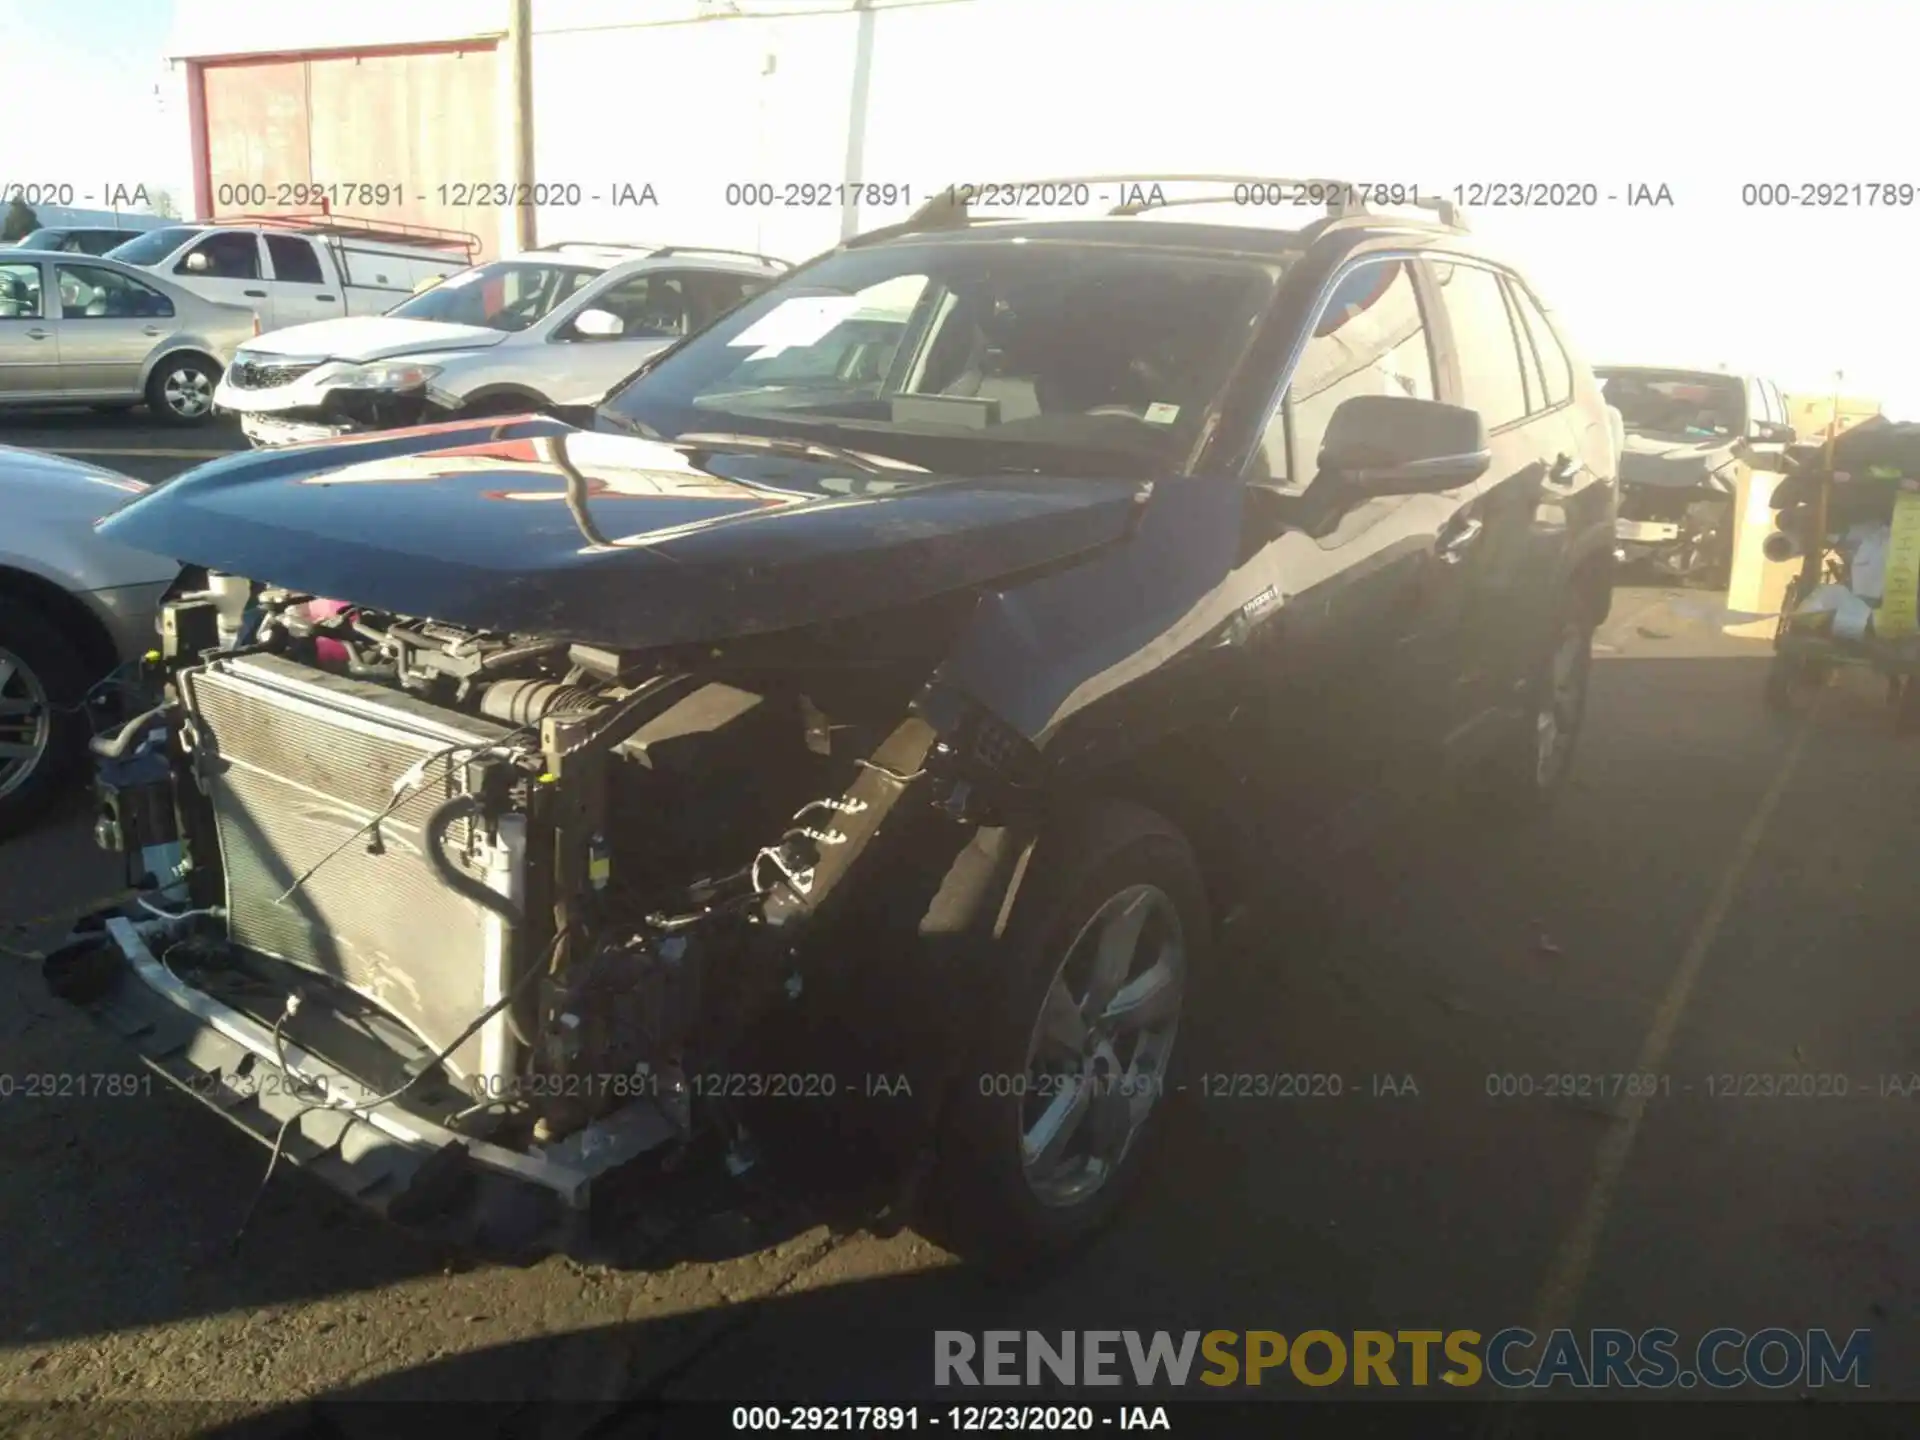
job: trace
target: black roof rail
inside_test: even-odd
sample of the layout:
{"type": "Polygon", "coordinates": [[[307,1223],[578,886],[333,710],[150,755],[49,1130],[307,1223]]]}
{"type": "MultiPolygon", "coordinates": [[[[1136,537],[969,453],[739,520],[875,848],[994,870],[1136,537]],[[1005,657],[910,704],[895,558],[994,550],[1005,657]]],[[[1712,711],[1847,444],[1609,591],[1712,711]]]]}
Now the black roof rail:
{"type": "Polygon", "coordinates": [[[650,254],[658,251],[660,247],[649,242],[621,241],[568,240],[536,246],[524,253],[541,253],[556,252],[574,249],[599,250],[627,250],[650,254]]]}
{"type": "MultiPolygon", "coordinates": [[[[1160,174],[1142,173],[1060,177],[1051,179],[996,182],[997,188],[1019,191],[1030,188],[1109,184],[1204,184],[1282,186],[1324,202],[1328,218],[1346,218],[1376,214],[1363,200],[1365,187],[1346,181],[1235,174],[1160,174]]],[[[853,238],[846,244],[860,244],[901,235],[964,228],[974,222],[967,200],[984,185],[947,186],[903,221],[853,238]]],[[[1131,217],[1168,206],[1231,203],[1232,195],[1151,200],[1143,197],[1114,207],[1106,213],[1111,217],[1131,217]]],[[[1464,231],[1467,227],[1456,205],[1438,196],[1419,196],[1410,201],[1381,201],[1432,210],[1446,228],[1464,231]]],[[[1016,218],[996,213],[992,218],[1016,218]]]]}
{"type": "MultiPolygon", "coordinates": [[[[1364,186],[1335,180],[1259,178],[1248,177],[1234,183],[1289,187],[1303,194],[1310,203],[1324,203],[1327,220],[1380,216],[1381,212],[1369,207],[1364,186]]],[[[1432,211],[1444,227],[1464,232],[1469,228],[1457,205],[1439,196],[1417,195],[1410,199],[1376,199],[1375,204],[1413,207],[1432,211]]],[[[1107,213],[1114,217],[1135,216],[1168,206],[1228,203],[1231,197],[1212,196],[1184,197],[1155,201],[1143,199],[1116,207],[1107,213]]]]}
{"type": "Polygon", "coordinates": [[[524,253],[551,253],[572,250],[627,251],[648,258],[686,254],[703,254],[749,258],[784,269],[792,269],[791,262],[762,253],[721,247],[676,245],[660,246],[650,242],[570,240],[538,246],[524,253]]]}

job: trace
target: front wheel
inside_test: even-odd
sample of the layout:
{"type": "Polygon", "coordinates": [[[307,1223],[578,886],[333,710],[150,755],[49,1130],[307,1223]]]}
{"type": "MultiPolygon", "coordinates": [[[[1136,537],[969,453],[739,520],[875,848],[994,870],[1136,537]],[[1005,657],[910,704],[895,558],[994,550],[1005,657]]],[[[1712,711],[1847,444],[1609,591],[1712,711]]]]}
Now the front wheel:
{"type": "Polygon", "coordinates": [[[13,600],[0,599],[0,839],[22,832],[58,799],[83,757],[88,727],[81,710],[86,682],[72,641],[39,612],[13,600]]]}
{"type": "Polygon", "coordinates": [[[1211,933],[1200,868],[1186,840],[1163,818],[1133,803],[1105,802],[1042,834],[1028,866],[1030,891],[1020,897],[992,973],[979,977],[992,990],[977,1059],[960,1077],[940,1145],[939,1221],[958,1248],[999,1264],[1018,1264],[1063,1253],[1096,1232],[1113,1213],[1142,1163],[1153,1120],[1165,1106],[1171,1057],[1192,975],[1203,966],[1211,933]]]}
{"type": "Polygon", "coordinates": [[[548,402],[532,395],[496,395],[473,402],[464,407],[460,413],[461,419],[500,418],[532,414],[539,415],[548,413],[551,408],[548,402]]]}
{"type": "Polygon", "coordinates": [[[1528,708],[1524,721],[1511,730],[1489,761],[1481,792],[1495,809],[1523,818],[1548,811],[1567,783],[1587,707],[1594,627],[1590,618],[1576,611],[1565,614],[1557,628],[1551,650],[1536,666],[1527,688],[1528,708]]]}
{"type": "Polygon", "coordinates": [[[148,382],[146,397],[149,410],[155,418],[170,425],[188,426],[205,424],[213,416],[213,394],[219,378],[218,368],[210,360],[194,355],[167,356],[156,366],[148,382]]]}

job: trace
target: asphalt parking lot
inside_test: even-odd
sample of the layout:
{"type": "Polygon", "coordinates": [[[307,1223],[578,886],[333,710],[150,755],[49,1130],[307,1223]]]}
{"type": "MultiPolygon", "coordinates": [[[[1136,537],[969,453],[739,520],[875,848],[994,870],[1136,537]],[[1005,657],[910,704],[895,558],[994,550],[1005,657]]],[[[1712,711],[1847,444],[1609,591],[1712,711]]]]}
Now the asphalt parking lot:
{"type": "MultiPolygon", "coordinates": [[[[1180,1042],[1196,1074],[1340,1076],[1337,1099],[1173,1096],[1156,1168],[1114,1229],[1068,1269],[1015,1289],[989,1283],[909,1231],[883,1239],[818,1175],[795,1180],[795,1198],[636,1242],[608,1264],[471,1265],[369,1222],[298,1178],[276,1180],[238,1251],[229,1242],[265,1165],[264,1152],[201,1108],[173,1097],[0,1101],[0,1396],[53,1400],[224,1401],[255,1409],[329,1397],[580,1399],[611,1406],[656,1397],[868,1400],[931,1397],[934,1330],[1534,1328],[1872,1330],[1872,1396],[1920,1399],[1920,1146],[1920,912],[1911,875],[1920,745],[1895,739],[1878,686],[1849,675],[1791,717],[1761,708],[1766,646],[1723,638],[1706,597],[1632,587],[1599,637],[1591,710],[1568,803],[1543,829],[1497,832],[1444,803],[1403,816],[1324,874],[1275,876],[1274,902],[1239,925],[1180,1042]],[[1546,1098],[1547,1076],[1662,1076],[1653,1093],[1546,1098]]],[[[0,851],[0,1064],[14,1075],[131,1069],[127,1056],[44,993],[28,958],[117,877],[76,812],[0,851]]],[[[136,415],[8,421],[0,442],[60,450],[153,479],[193,460],[149,452],[232,448],[227,433],[152,430],[136,415]]],[[[197,1411],[144,1411],[146,1433],[193,1430],[197,1411]]],[[[501,1408],[501,1428],[526,1425],[528,1412],[501,1408]]]]}

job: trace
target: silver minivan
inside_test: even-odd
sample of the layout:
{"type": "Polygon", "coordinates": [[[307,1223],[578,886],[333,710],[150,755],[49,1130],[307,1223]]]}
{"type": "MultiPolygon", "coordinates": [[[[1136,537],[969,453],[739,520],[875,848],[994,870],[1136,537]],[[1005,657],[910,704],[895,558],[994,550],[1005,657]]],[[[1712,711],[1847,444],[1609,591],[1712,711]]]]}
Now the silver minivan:
{"type": "Polygon", "coordinates": [[[0,405],[84,404],[121,409],[145,402],[156,419],[175,424],[199,424],[211,418],[214,388],[238,346],[258,333],[258,318],[246,307],[210,301],[143,270],[105,257],[10,247],[0,251],[0,405]]]}

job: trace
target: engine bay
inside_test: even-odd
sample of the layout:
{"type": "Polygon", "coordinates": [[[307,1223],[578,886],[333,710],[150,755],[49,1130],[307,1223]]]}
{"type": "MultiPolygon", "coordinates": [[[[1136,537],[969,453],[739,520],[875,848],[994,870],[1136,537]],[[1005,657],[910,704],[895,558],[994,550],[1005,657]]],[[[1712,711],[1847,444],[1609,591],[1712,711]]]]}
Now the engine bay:
{"type": "Polygon", "coordinates": [[[960,611],[936,606],[876,632],[814,631],[690,653],[625,654],[541,637],[481,633],[229,577],[190,572],[162,607],[155,707],[97,746],[100,843],[125,854],[131,882],[144,886],[153,954],[170,979],[232,1007],[270,1035],[276,1062],[308,1055],[361,1082],[357,1100],[314,1094],[314,1108],[397,1106],[459,1137],[535,1155],[587,1144],[644,1108],[681,1144],[709,1121],[738,1147],[747,1139],[725,1096],[701,1094],[696,1073],[724,1063],[760,1019],[797,996],[846,946],[815,942],[885,819],[913,814],[902,834],[934,829],[949,850],[1022,788],[1017,755],[980,715],[929,719],[929,675],[960,611]]]}

